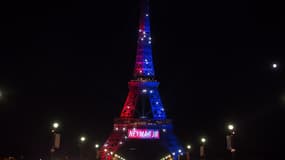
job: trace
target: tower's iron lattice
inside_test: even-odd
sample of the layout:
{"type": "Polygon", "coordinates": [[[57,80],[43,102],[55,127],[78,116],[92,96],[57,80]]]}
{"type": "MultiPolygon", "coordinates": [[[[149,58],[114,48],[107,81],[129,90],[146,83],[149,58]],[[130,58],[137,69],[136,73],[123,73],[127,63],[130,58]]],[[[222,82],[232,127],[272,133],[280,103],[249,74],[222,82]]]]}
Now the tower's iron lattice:
{"type": "Polygon", "coordinates": [[[100,149],[100,160],[111,160],[113,156],[124,143],[129,140],[127,131],[134,128],[147,129],[152,129],[159,130],[160,136],[159,140],[162,144],[169,152],[172,156],[174,160],[178,160],[178,155],[184,153],[183,149],[176,138],[173,132],[173,127],[171,120],[167,119],[166,115],[165,110],[158,91],[159,82],[155,80],[155,75],[153,62],[152,55],[152,41],[150,29],[150,23],[149,4],[148,0],[141,0],[141,11],[140,22],[138,32],[138,37],[136,61],[133,76],[134,74],[134,79],[128,83],[129,88],[129,92],[125,102],[119,119],[115,119],[112,133],[100,149]],[[138,111],[139,98],[143,96],[149,100],[149,104],[151,112],[151,116],[140,115],[136,114],[138,111]]]}

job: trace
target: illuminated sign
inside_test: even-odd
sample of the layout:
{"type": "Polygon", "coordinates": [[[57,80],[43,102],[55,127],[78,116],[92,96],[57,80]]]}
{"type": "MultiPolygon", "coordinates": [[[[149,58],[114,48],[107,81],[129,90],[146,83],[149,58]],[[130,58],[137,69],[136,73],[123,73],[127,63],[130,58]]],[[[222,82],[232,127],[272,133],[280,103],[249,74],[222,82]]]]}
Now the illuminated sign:
{"type": "Polygon", "coordinates": [[[128,132],[128,138],[133,139],[158,139],[160,138],[159,134],[159,130],[149,129],[129,129],[128,132]]]}

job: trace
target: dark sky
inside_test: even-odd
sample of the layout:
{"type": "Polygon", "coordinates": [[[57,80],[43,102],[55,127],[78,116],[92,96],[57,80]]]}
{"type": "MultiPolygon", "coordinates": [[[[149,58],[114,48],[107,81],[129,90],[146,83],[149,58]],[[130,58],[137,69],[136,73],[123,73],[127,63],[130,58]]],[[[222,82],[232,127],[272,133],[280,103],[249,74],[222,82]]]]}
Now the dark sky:
{"type": "MultiPolygon", "coordinates": [[[[9,1],[1,4],[0,59],[0,88],[5,95],[0,104],[0,154],[22,154],[28,157],[44,157],[48,153],[50,137],[49,128],[52,121],[57,120],[62,124],[61,129],[66,152],[76,153],[78,137],[83,133],[88,136],[90,144],[96,141],[103,143],[112,129],[113,118],[118,117],[128,92],[127,82],[131,79],[135,59],[139,4],[137,0],[71,1],[50,1],[9,1]]],[[[199,135],[208,136],[208,150],[214,155],[223,152],[225,123],[230,121],[236,123],[238,130],[237,141],[241,155],[271,157],[281,150],[281,145],[284,140],[284,124],[285,102],[281,100],[285,95],[284,44],[285,12],[280,1],[255,1],[251,0],[225,1],[152,0],[151,5],[151,16],[154,60],[157,78],[161,83],[160,93],[169,117],[174,119],[175,131],[183,143],[190,142],[197,148],[199,135]],[[275,70],[270,67],[273,62],[279,63],[279,68],[275,70]]]]}

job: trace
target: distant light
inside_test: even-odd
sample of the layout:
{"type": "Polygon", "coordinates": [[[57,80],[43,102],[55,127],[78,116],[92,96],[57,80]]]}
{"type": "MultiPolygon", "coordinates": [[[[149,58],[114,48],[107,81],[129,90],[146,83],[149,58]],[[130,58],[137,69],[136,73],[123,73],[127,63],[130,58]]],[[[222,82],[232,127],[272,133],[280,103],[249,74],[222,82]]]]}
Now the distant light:
{"type": "Polygon", "coordinates": [[[229,123],[228,128],[230,131],[234,130],[234,125],[230,124],[229,123]]]}
{"type": "MultiPolygon", "coordinates": [[[[55,122],[53,124],[53,128],[56,129],[59,127],[59,123],[55,122]]],[[[0,96],[1,96],[1,95],[0,94],[0,96]]]]}
{"type": "Polygon", "coordinates": [[[146,14],[147,18],[149,15],[150,14],[146,14]]]}
{"type": "Polygon", "coordinates": [[[160,103],[157,101],[156,104],[157,105],[160,103]]]}
{"type": "Polygon", "coordinates": [[[164,129],[161,131],[166,132],[166,129],[164,129]]]}
{"type": "Polygon", "coordinates": [[[120,145],[124,143],[122,142],[121,140],[119,143],[120,145]]]}
{"type": "Polygon", "coordinates": [[[107,152],[109,150],[105,149],[104,148],[104,152],[107,152]]]}
{"type": "Polygon", "coordinates": [[[273,62],[272,66],[274,69],[278,68],[278,64],[274,63],[273,62]]]}
{"type": "Polygon", "coordinates": [[[177,151],[180,153],[183,151],[180,149],[177,151]]]}
{"type": "Polygon", "coordinates": [[[153,90],[150,90],[150,93],[153,93],[153,90]]]}
{"type": "Polygon", "coordinates": [[[175,152],[173,152],[172,155],[175,156],[175,152]]]}
{"type": "Polygon", "coordinates": [[[0,99],[3,95],[3,94],[1,90],[0,91],[0,99]]]}
{"type": "Polygon", "coordinates": [[[99,148],[100,145],[99,144],[95,144],[95,146],[94,146],[96,149],[99,148]]]}
{"type": "Polygon", "coordinates": [[[86,137],[82,136],[80,139],[81,142],[85,142],[86,141],[86,137]]]}
{"type": "Polygon", "coordinates": [[[201,138],[201,142],[204,143],[206,142],[206,138],[201,138]]]}
{"type": "Polygon", "coordinates": [[[123,128],[123,131],[127,130],[125,129],[127,128],[123,128]]]}
{"type": "Polygon", "coordinates": [[[148,41],[149,44],[151,44],[151,41],[148,41]]]}
{"type": "Polygon", "coordinates": [[[147,92],[147,89],[143,89],[142,92],[145,93],[147,92]]]}
{"type": "Polygon", "coordinates": [[[187,149],[190,150],[191,149],[191,145],[187,145],[187,149]]]}

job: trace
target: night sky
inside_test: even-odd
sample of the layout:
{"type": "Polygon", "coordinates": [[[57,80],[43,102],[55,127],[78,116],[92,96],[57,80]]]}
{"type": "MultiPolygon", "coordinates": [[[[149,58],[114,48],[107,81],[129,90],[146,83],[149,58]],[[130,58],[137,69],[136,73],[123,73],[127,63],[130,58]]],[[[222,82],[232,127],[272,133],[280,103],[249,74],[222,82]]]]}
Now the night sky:
{"type": "MultiPolygon", "coordinates": [[[[1,5],[1,23],[0,40],[0,89],[3,93],[3,97],[0,101],[0,155],[23,155],[29,159],[38,159],[47,155],[50,147],[50,125],[55,119],[61,123],[64,152],[74,154],[78,152],[78,137],[83,134],[87,136],[91,147],[94,142],[103,143],[112,129],[113,119],[119,116],[128,92],[127,82],[131,80],[135,60],[139,9],[139,0],[69,1],[9,1],[1,5]]],[[[176,134],[183,143],[193,143],[194,153],[198,154],[198,140],[202,134],[208,138],[208,152],[213,156],[221,154],[224,150],[226,122],[233,122],[237,127],[237,148],[241,156],[253,159],[271,159],[279,154],[284,139],[285,105],[285,38],[285,11],[279,1],[223,1],[151,0],[151,13],[153,52],[157,80],[161,81],[160,92],[168,117],[173,119],[176,134]],[[276,69],[271,68],[272,63],[276,63],[280,66],[276,69]]]]}

